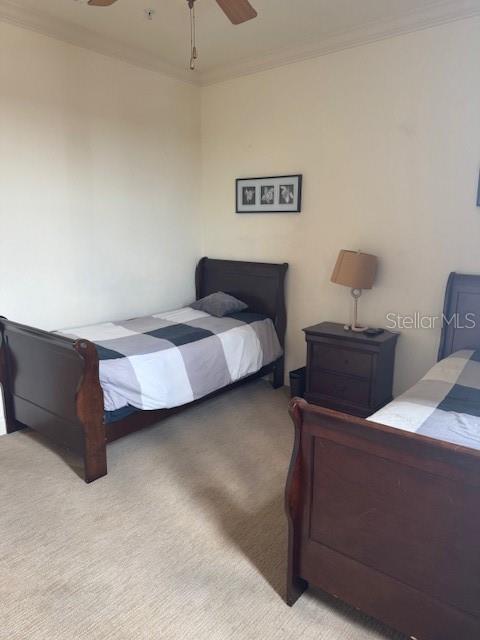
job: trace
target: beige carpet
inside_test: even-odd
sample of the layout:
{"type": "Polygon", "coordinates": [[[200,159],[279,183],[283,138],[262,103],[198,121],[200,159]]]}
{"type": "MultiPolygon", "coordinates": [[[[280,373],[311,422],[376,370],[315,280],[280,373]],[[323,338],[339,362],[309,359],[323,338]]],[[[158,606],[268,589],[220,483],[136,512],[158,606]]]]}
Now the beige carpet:
{"type": "Polygon", "coordinates": [[[353,640],[399,638],[371,620],[318,593],[307,592],[292,609],[283,603],[286,564],[286,529],[282,503],[285,477],[291,452],[292,428],[286,411],[287,399],[285,390],[274,391],[262,380],[186,411],[154,427],[114,443],[108,449],[109,476],[87,486],[57,451],[47,446],[45,440],[27,431],[0,438],[0,466],[2,473],[0,491],[0,639],[5,640],[191,640],[259,639],[264,640],[353,640]]]}

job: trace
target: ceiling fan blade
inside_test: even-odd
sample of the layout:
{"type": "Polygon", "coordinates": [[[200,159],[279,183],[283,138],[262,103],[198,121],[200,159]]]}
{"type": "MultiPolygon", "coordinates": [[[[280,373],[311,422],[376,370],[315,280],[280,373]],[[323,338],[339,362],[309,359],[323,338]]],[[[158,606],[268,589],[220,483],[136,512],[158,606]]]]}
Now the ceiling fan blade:
{"type": "Polygon", "coordinates": [[[216,0],[218,4],[233,24],[237,25],[257,17],[257,13],[248,0],[216,0]]]}
{"type": "Polygon", "coordinates": [[[88,4],[92,6],[109,6],[113,4],[118,0],[89,0],[88,4]]]}

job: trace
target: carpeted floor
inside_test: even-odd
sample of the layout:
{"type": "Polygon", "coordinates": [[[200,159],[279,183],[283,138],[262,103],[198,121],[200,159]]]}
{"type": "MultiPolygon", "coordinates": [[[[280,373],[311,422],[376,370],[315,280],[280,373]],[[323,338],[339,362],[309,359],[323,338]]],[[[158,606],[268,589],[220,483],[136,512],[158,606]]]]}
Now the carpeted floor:
{"type": "Polygon", "coordinates": [[[307,592],[292,609],[283,603],[286,562],[286,526],[283,511],[283,489],[292,446],[292,429],[287,413],[286,390],[273,391],[265,381],[258,381],[184,412],[156,426],[112,444],[108,450],[109,476],[87,486],[61,453],[30,431],[0,437],[0,467],[3,475],[0,490],[0,639],[5,640],[228,640],[233,639],[290,640],[352,640],[400,638],[369,619],[318,593],[307,592]]]}

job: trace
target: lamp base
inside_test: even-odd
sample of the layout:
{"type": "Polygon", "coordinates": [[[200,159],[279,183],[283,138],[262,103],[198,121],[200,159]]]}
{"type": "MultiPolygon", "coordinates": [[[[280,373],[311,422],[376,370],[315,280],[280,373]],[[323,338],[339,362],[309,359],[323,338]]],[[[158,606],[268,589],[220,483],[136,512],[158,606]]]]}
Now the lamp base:
{"type": "Polygon", "coordinates": [[[360,333],[366,330],[368,327],[359,326],[357,325],[358,309],[358,300],[362,293],[361,289],[355,288],[351,290],[351,294],[353,298],[353,322],[351,326],[345,326],[344,328],[351,331],[360,333]]]}
{"type": "Polygon", "coordinates": [[[368,327],[361,327],[350,325],[344,325],[344,330],[347,331],[351,331],[360,333],[365,331],[368,327]]]}

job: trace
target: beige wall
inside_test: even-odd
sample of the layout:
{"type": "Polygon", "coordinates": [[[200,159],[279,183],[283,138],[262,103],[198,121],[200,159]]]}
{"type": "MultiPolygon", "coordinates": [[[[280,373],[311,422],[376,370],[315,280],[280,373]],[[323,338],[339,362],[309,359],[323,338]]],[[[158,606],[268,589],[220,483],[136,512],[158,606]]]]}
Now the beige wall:
{"type": "MultiPolygon", "coordinates": [[[[381,264],[377,285],[360,300],[361,321],[384,327],[387,312],[439,314],[447,275],[452,270],[480,273],[480,210],[475,206],[480,154],[480,19],[471,19],[365,46],[212,86],[203,90],[202,121],[203,184],[203,248],[205,255],[244,259],[289,262],[287,367],[298,367],[306,361],[302,328],[325,319],[347,321],[350,301],[349,290],[328,282],[339,248],[359,249],[379,255],[381,264]],[[234,178],[290,173],[304,173],[304,211],[299,215],[234,215],[234,178]]],[[[399,342],[395,384],[397,393],[413,383],[434,363],[440,331],[404,330],[399,342]]]]}
{"type": "Polygon", "coordinates": [[[0,22],[0,315],[48,329],[127,317],[182,305],[193,298],[194,265],[199,253],[198,183],[197,178],[200,150],[199,92],[198,88],[0,22]]]}

